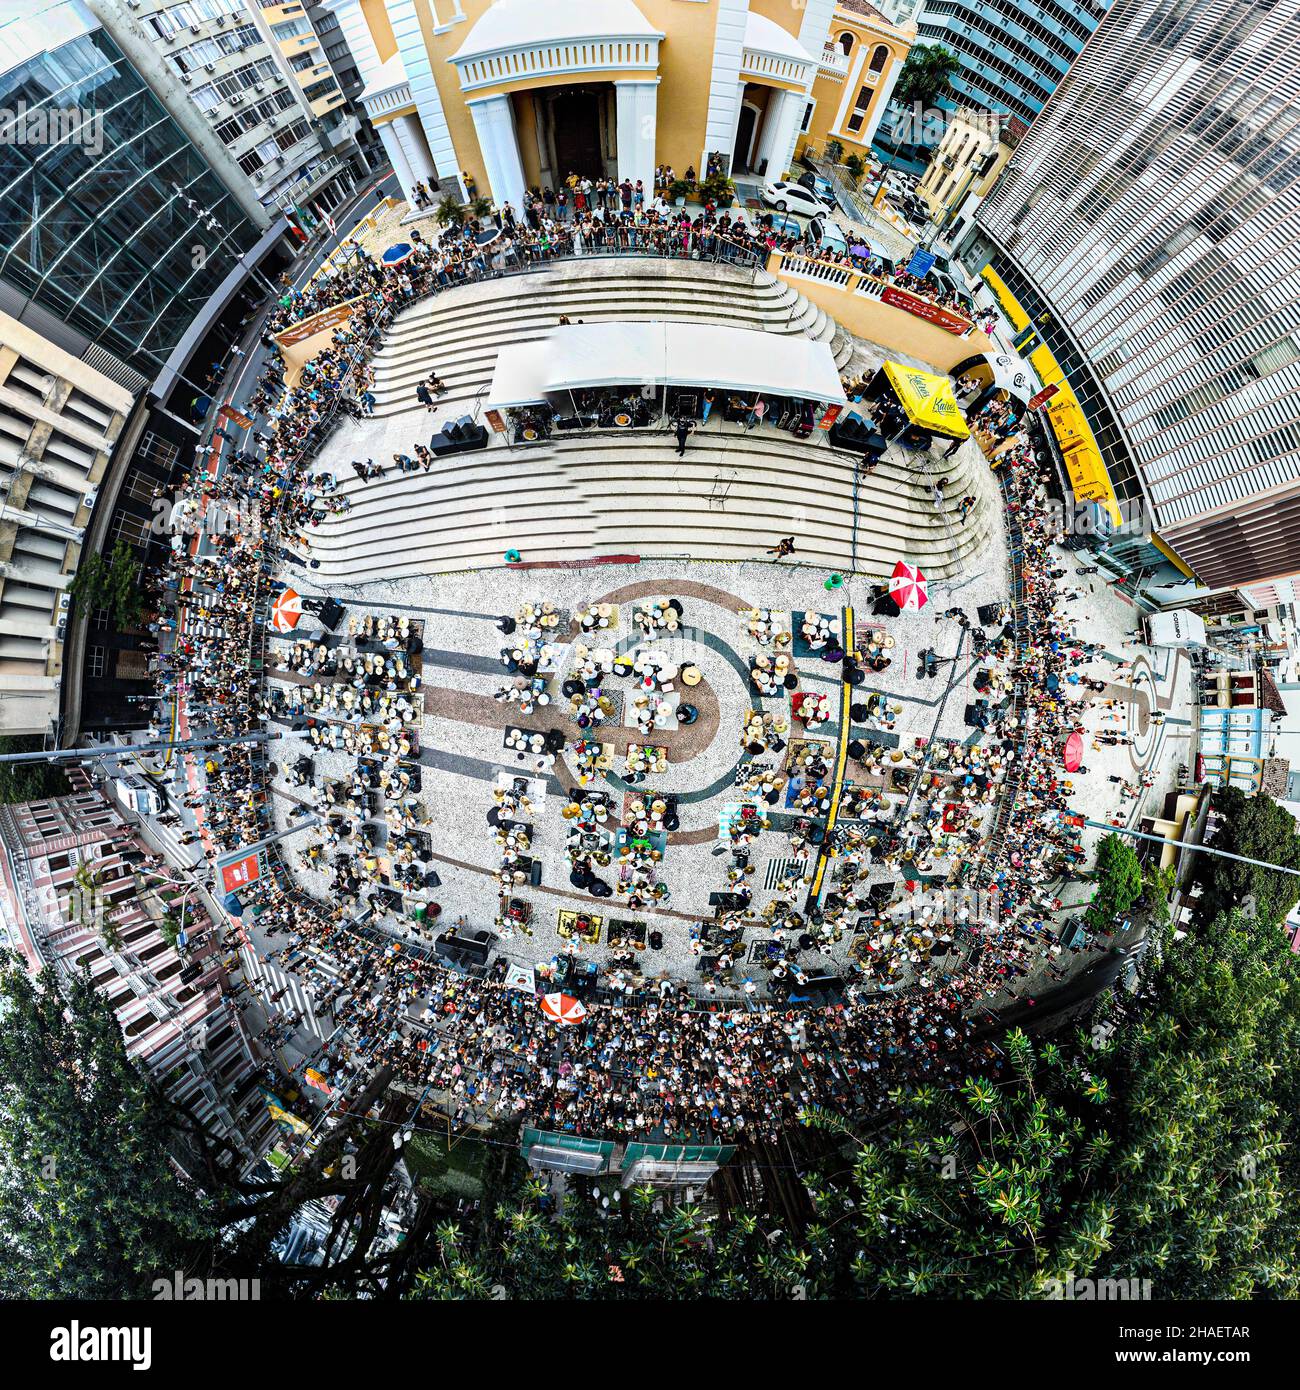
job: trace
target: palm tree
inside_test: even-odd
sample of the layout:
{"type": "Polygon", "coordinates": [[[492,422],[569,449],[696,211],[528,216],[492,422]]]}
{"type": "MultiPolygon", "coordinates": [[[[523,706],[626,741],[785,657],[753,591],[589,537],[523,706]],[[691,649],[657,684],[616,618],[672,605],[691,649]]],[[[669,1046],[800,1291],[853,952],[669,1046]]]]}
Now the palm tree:
{"type": "Polygon", "coordinates": [[[933,105],[938,99],[952,93],[950,78],[961,69],[961,59],[940,44],[921,44],[913,47],[909,52],[891,97],[891,103],[907,107],[918,101],[924,107],[933,105]]]}

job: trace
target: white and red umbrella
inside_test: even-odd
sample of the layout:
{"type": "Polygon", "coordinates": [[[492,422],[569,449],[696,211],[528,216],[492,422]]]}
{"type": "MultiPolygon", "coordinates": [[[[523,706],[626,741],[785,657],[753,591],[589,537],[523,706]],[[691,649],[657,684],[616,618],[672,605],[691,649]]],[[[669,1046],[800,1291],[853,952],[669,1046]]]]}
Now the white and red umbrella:
{"type": "Polygon", "coordinates": [[[271,614],[271,626],[276,632],[287,633],[295,628],[303,613],[303,598],[291,588],[285,588],[279,594],[272,605],[271,614]]]}
{"type": "Polygon", "coordinates": [[[561,1024],[571,1025],[580,1022],[586,1015],[586,1009],[580,1001],[562,993],[554,993],[543,996],[540,1005],[541,1011],[561,1024]]]}
{"type": "Polygon", "coordinates": [[[910,609],[919,609],[925,605],[928,600],[927,586],[928,580],[918,568],[901,561],[896,564],[889,585],[889,593],[901,610],[910,609]]]}

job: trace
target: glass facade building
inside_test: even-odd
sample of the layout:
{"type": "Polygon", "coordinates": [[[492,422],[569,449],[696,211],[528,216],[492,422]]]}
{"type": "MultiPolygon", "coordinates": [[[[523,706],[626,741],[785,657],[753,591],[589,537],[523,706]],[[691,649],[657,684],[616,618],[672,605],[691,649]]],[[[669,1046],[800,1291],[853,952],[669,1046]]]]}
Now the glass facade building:
{"type": "Polygon", "coordinates": [[[1156,532],[1205,583],[1219,588],[1300,572],[1300,180],[1300,73],[1291,50],[1300,25],[1298,0],[1118,0],[1030,130],[976,216],[976,239],[965,243],[1002,274],[1061,363],[1087,414],[1119,494],[1139,483],[1156,532]]]}
{"type": "Polygon", "coordinates": [[[25,16],[0,25],[0,153],[0,279],[147,378],[154,377],[214,291],[258,240],[259,232],[110,36],[77,0],[25,7],[25,16]]]}

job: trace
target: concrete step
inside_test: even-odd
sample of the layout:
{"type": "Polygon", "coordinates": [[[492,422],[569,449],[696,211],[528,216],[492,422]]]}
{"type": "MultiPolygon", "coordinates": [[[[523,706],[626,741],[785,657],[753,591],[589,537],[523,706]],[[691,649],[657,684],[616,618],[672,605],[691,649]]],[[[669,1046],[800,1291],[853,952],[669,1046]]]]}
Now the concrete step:
{"type": "MultiPolygon", "coordinates": [[[[776,440],[728,434],[692,447],[681,459],[665,435],[620,440],[616,454],[598,439],[564,440],[542,454],[511,455],[502,447],[471,454],[432,474],[397,474],[365,484],[354,478],[339,487],[355,501],[347,516],[323,520],[312,532],[313,556],[321,561],[321,577],[355,578],[380,568],[389,575],[440,572],[496,563],[508,547],[527,551],[529,558],[577,557],[621,552],[733,559],[761,554],[776,533],[796,533],[801,559],[846,568],[853,555],[853,462],[825,450],[800,445],[798,456],[776,440]]],[[[938,578],[952,573],[990,541],[986,511],[978,507],[964,526],[944,522],[931,505],[928,487],[887,464],[859,488],[856,568],[883,575],[901,557],[922,564],[938,578]]],[[[954,460],[953,487],[961,486],[963,469],[954,460]]]]}

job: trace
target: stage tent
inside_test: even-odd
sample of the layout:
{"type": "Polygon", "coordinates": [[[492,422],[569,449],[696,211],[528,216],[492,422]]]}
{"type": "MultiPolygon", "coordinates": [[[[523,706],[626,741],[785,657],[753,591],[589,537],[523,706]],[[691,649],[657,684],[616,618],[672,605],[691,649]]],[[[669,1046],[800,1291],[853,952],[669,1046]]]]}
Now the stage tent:
{"type": "Polygon", "coordinates": [[[800,398],[832,404],[846,400],[829,346],[798,335],[780,335],[706,324],[646,321],[565,325],[552,330],[545,340],[501,349],[487,403],[492,408],[542,402],[546,394],[583,389],[628,386],[710,387],[722,393],[800,398]]]}

